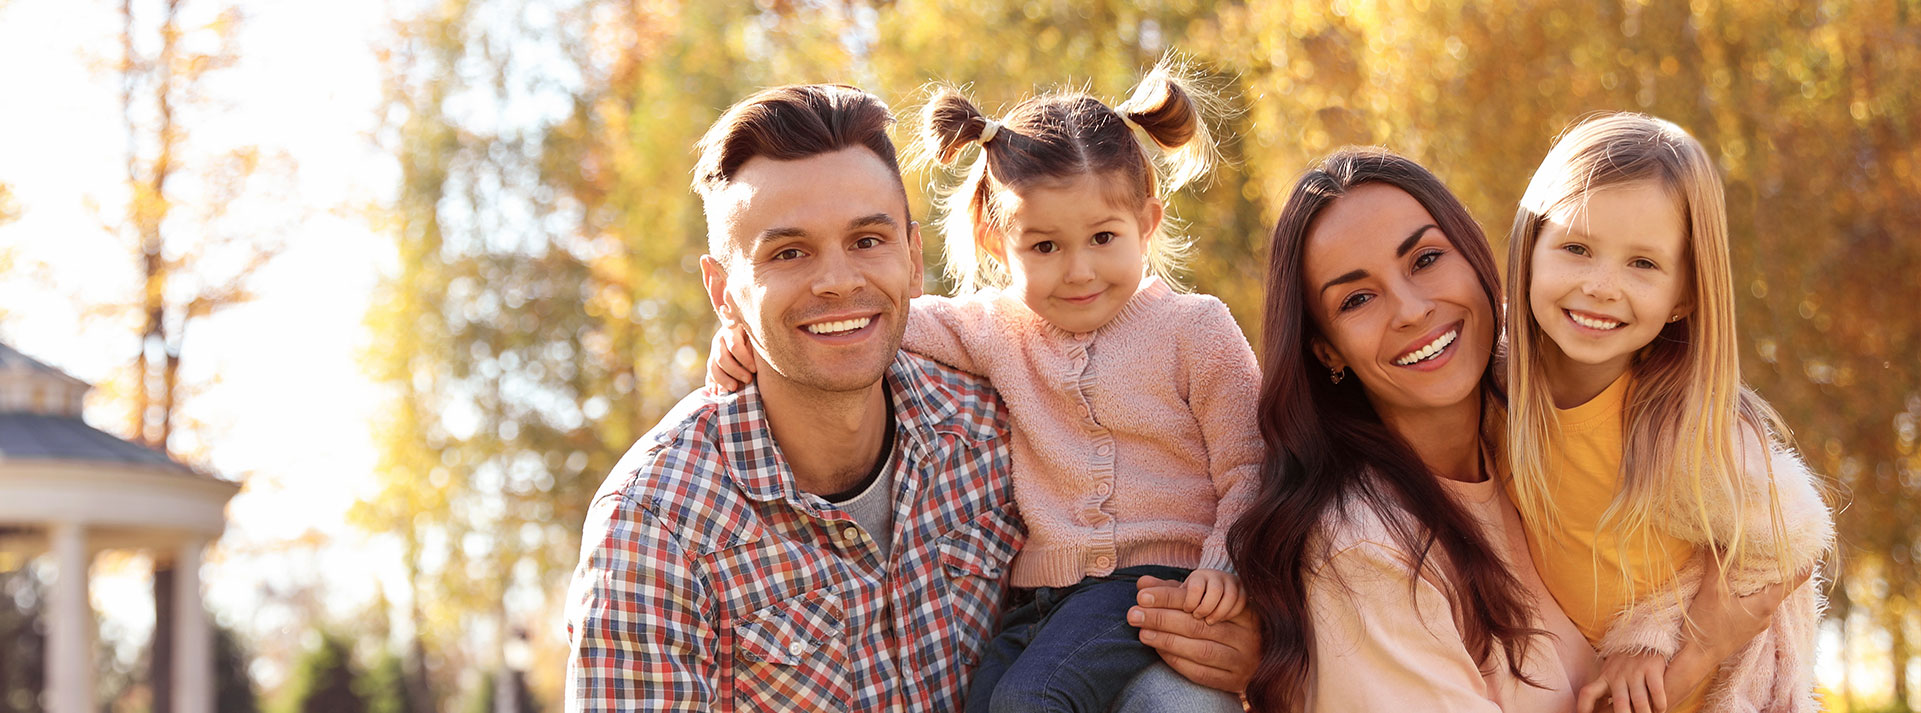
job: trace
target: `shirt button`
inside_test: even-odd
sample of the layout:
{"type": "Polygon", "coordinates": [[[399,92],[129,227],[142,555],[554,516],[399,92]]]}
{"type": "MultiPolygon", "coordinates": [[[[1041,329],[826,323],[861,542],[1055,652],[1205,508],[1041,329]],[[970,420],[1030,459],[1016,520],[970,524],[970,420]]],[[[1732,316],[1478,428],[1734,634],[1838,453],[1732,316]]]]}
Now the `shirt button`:
{"type": "Polygon", "coordinates": [[[800,642],[796,641],[789,644],[787,648],[789,653],[796,656],[800,655],[804,650],[804,645],[800,642]]]}
{"type": "Polygon", "coordinates": [[[859,529],[850,525],[843,532],[844,543],[850,544],[858,542],[861,534],[859,529]]]}
{"type": "Polygon", "coordinates": [[[1103,482],[1097,485],[1095,490],[1097,495],[1104,498],[1111,494],[1112,491],[1111,484],[1103,482]]]}

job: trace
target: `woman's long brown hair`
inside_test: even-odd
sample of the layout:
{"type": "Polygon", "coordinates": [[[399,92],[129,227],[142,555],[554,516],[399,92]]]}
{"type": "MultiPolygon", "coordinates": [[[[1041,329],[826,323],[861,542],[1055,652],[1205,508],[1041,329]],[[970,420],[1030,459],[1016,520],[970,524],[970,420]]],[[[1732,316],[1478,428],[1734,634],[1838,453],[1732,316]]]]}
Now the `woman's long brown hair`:
{"type": "MultiPolygon", "coordinates": [[[[1303,282],[1304,249],[1311,225],[1324,209],[1361,184],[1380,183],[1400,188],[1421,203],[1456,249],[1473,267],[1493,315],[1501,314],[1501,285],[1491,250],[1478,223],[1434,175],[1411,160],[1381,149],[1345,148],[1325,158],[1297,181],[1273,233],[1262,336],[1265,365],[1258,414],[1267,452],[1257,501],[1230,532],[1229,551],[1253,606],[1261,613],[1263,652],[1248,696],[1256,711],[1293,711],[1303,708],[1314,629],[1308,598],[1308,573],[1328,556],[1318,532],[1338,521],[1343,503],[1354,502],[1381,514],[1398,546],[1415,556],[1415,570],[1445,568],[1446,595],[1460,615],[1467,646],[1485,670],[1497,645],[1506,653],[1507,668],[1519,679],[1528,641],[1532,608],[1517,578],[1507,571],[1470,515],[1457,505],[1409,445],[1380,420],[1356,380],[1334,385],[1310,350],[1318,331],[1309,313],[1303,282]]],[[[1495,357],[1490,359],[1479,389],[1484,410],[1501,410],[1505,401],[1495,357]]],[[[1496,437],[1484,430],[1503,426],[1503,419],[1483,418],[1483,438],[1496,437]]]]}

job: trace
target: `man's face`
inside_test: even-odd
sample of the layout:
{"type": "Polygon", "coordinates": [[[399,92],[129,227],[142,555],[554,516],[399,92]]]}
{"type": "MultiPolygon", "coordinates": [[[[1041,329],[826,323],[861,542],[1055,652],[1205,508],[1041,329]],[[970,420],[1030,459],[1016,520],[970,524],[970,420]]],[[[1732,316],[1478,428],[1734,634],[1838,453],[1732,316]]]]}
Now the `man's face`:
{"type": "Polygon", "coordinates": [[[873,151],[857,147],[788,162],[756,157],[744,163],[724,190],[708,195],[709,231],[719,238],[716,255],[702,257],[702,273],[710,298],[724,325],[743,325],[764,367],[757,378],[779,378],[797,386],[832,392],[857,391],[874,385],[898,352],[910,300],[921,293],[922,272],[919,227],[908,222],[901,181],[873,151]]]}

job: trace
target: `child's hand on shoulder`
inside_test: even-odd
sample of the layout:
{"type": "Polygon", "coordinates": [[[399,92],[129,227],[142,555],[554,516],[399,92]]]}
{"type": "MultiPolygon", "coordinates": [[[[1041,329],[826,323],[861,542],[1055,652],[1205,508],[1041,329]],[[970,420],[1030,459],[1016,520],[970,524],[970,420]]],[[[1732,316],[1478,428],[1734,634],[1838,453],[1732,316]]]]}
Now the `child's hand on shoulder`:
{"type": "Polygon", "coordinates": [[[1668,709],[1669,701],[1666,694],[1664,678],[1669,659],[1657,653],[1644,653],[1635,655],[1611,657],[1603,660],[1600,675],[1580,690],[1577,696],[1577,711],[1584,713],[1662,713],[1668,709]]]}
{"type": "Polygon", "coordinates": [[[1210,625],[1229,619],[1240,613],[1245,606],[1245,601],[1237,575],[1220,570],[1202,568],[1193,570],[1184,581],[1183,608],[1210,625]]]}
{"type": "Polygon", "coordinates": [[[754,380],[755,368],[755,356],[743,327],[737,326],[723,326],[714,334],[708,359],[705,386],[709,394],[727,393],[739,390],[754,380]]]}

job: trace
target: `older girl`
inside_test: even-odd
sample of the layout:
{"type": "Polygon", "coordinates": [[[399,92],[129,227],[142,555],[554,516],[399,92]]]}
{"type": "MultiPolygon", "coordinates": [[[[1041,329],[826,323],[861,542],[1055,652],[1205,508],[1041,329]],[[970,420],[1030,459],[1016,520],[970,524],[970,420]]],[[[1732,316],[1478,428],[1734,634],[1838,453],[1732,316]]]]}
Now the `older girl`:
{"type": "Polygon", "coordinates": [[[1522,201],[1510,238],[1511,339],[1510,492],[1523,517],[1544,581],[1579,629],[1605,658],[1601,678],[1581,695],[1588,706],[1610,697],[1616,710],[1813,711],[1812,654],[1822,601],[1815,583],[1800,585],[1772,617],[1765,634],[1739,649],[1705,691],[1668,690],[1664,679],[1671,664],[1713,669],[1722,657],[1700,655],[1684,635],[1685,608],[1709,578],[1737,597],[1803,579],[1832,544],[1833,522],[1776,414],[1740,380],[1725,210],[1720,180],[1701,145],[1673,123],[1638,114],[1596,116],[1570,130],[1543,160],[1522,201]]]}

